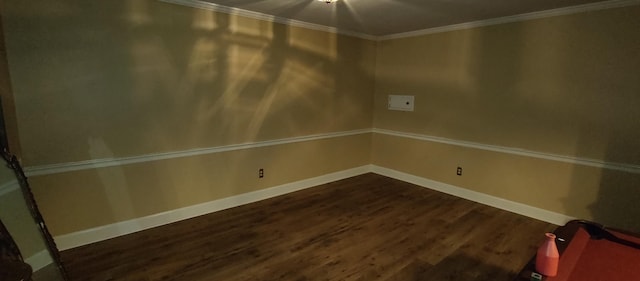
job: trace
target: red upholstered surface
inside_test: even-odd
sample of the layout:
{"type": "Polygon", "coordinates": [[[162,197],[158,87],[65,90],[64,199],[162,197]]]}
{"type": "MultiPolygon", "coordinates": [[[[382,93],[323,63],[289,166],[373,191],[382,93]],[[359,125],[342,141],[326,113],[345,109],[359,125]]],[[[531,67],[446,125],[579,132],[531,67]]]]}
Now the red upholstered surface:
{"type": "MultiPolygon", "coordinates": [[[[576,233],[560,259],[558,275],[547,279],[549,281],[590,280],[588,281],[613,281],[640,280],[640,250],[636,249],[606,240],[594,240],[589,238],[589,234],[581,228],[576,233]]],[[[624,239],[640,243],[640,239],[635,237],[613,232],[617,236],[624,239]]]]}

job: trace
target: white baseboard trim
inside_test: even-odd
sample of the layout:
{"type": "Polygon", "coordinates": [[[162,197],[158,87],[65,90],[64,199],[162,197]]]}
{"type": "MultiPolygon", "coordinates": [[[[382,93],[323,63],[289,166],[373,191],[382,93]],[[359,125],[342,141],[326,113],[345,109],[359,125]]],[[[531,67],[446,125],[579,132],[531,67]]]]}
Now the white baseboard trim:
{"type": "Polygon", "coordinates": [[[59,250],[65,250],[136,232],[222,210],[247,204],[347,178],[371,172],[462,198],[529,217],[558,225],[563,225],[567,222],[576,218],[482,193],[398,171],[374,165],[366,165],[329,174],[247,193],[173,210],[139,218],[66,234],[54,237],[59,250]]]}
{"type": "Polygon", "coordinates": [[[563,225],[567,222],[576,218],[520,203],[489,195],[448,184],[416,176],[402,172],[374,165],[372,165],[372,172],[381,175],[417,185],[465,199],[504,210],[525,216],[551,223],[557,225],[563,225]]]}
{"type": "Polygon", "coordinates": [[[32,267],[33,272],[37,271],[54,262],[48,251],[45,249],[29,257],[25,258],[25,260],[24,261],[32,267]]]}
{"type": "Polygon", "coordinates": [[[155,227],[191,218],[210,213],[282,195],[331,182],[367,173],[371,171],[371,165],[366,165],[358,167],[286,184],[203,203],[139,218],[102,226],[58,236],[55,237],[55,241],[59,250],[65,250],[136,232],[155,227]]]}

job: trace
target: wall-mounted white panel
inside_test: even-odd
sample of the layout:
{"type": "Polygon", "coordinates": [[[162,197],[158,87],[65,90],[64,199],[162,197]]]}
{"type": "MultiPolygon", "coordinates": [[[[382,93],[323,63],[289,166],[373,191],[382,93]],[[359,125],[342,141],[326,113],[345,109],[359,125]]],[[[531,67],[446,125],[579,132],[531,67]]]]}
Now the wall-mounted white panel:
{"type": "Polygon", "coordinates": [[[388,98],[388,109],[391,110],[410,111],[414,111],[414,96],[404,95],[389,95],[388,98]]]}

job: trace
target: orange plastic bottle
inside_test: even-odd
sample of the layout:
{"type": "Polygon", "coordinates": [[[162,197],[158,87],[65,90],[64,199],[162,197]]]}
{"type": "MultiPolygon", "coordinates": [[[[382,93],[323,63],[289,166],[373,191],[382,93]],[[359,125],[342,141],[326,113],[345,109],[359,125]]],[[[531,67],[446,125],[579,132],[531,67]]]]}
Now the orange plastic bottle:
{"type": "Polygon", "coordinates": [[[555,276],[557,275],[559,259],[559,254],[555,240],[557,236],[552,233],[545,233],[546,239],[539,248],[537,252],[536,259],[536,264],[535,262],[537,272],[546,276],[555,276]]]}

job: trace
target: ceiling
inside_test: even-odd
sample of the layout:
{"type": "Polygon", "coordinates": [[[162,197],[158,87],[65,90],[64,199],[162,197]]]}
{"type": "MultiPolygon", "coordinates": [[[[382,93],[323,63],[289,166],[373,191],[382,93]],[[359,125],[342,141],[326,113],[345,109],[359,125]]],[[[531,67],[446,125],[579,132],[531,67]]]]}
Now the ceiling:
{"type": "Polygon", "coordinates": [[[206,5],[217,10],[239,13],[248,12],[252,14],[264,14],[275,17],[276,21],[283,22],[292,21],[312,24],[336,29],[340,32],[371,37],[381,37],[421,30],[507,17],[569,7],[580,6],[569,10],[576,11],[587,10],[604,7],[629,5],[629,2],[640,2],[640,1],[618,0],[609,1],[593,0],[342,0],[329,4],[316,0],[162,0],[179,4],[202,7],[206,5]]]}

